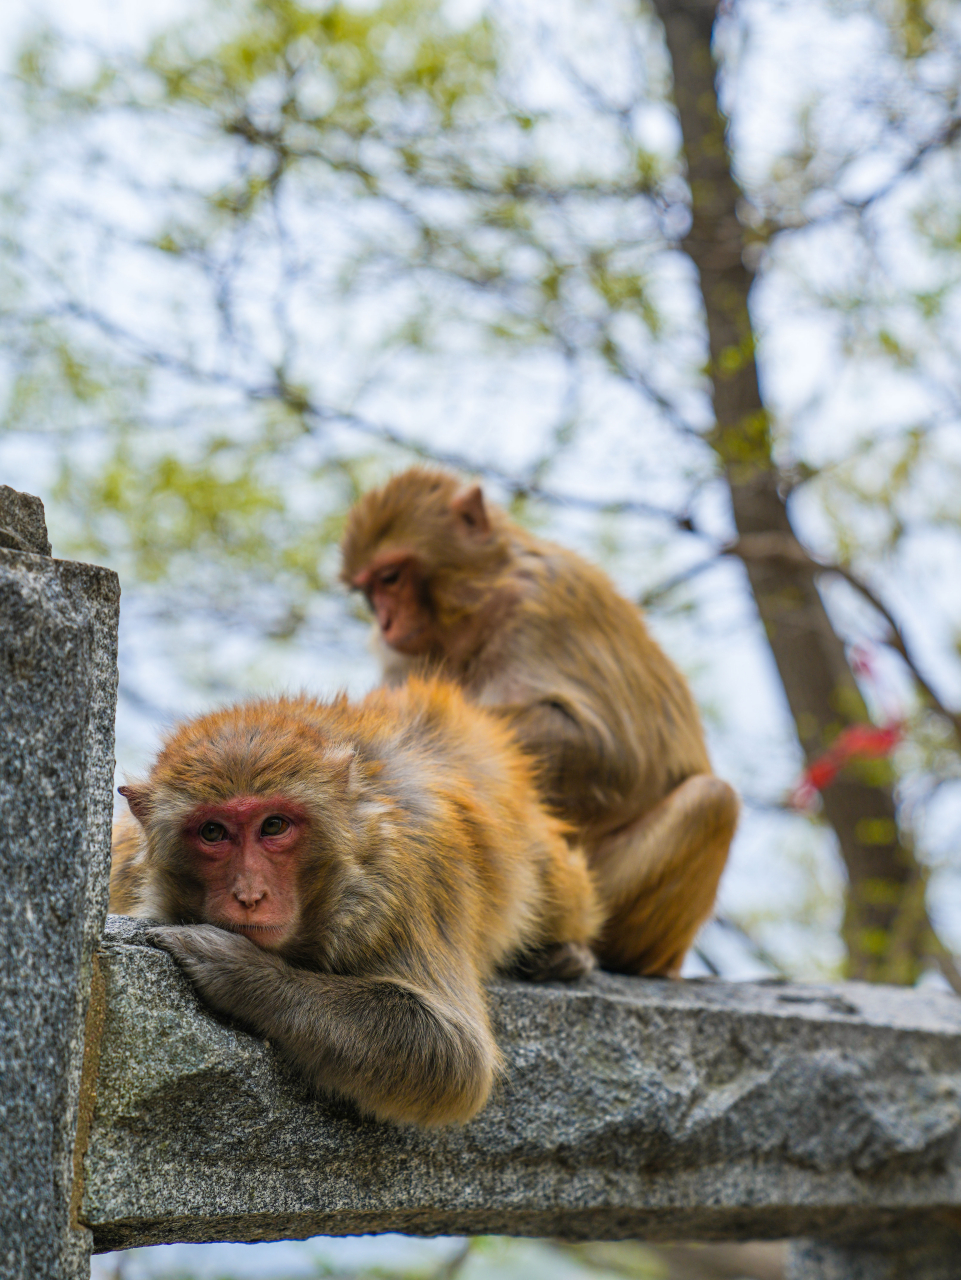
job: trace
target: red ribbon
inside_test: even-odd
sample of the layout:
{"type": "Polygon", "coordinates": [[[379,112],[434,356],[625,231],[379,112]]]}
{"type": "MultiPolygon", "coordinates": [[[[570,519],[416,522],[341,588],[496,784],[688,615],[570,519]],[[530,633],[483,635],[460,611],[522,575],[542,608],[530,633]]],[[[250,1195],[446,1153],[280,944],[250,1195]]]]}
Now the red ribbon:
{"type": "Polygon", "coordinates": [[[843,767],[853,761],[886,758],[903,739],[904,731],[902,723],[894,723],[884,727],[867,724],[850,725],[841,732],[830,747],[807,766],[791,797],[790,806],[801,810],[810,807],[816,793],[821,791],[832,782],[843,767]]]}

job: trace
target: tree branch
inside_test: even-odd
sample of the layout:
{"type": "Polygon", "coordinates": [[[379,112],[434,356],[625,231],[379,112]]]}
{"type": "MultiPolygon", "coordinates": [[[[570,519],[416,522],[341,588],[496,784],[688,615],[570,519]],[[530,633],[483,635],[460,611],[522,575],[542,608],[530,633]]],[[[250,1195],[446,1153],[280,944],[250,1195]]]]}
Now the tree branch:
{"type": "Polygon", "coordinates": [[[809,567],[812,573],[835,573],[854,588],[881,616],[889,628],[888,642],[902,658],[933,711],[951,727],[961,747],[961,713],[953,711],[945,705],[921,671],[909,648],[903,630],[888,608],[869,585],[845,566],[815,558],[790,534],[778,532],[768,532],[744,536],[722,548],[721,554],[734,555],[743,560],[779,559],[795,565],[809,567]]]}
{"type": "MultiPolygon", "coordinates": [[[[899,188],[904,179],[914,174],[929,155],[950,147],[961,135],[961,116],[952,116],[935,134],[920,143],[900,167],[876,190],[858,199],[839,198],[836,206],[815,217],[799,216],[796,220],[782,219],[768,221],[762,238],[770,239],[775,234],[803,231],[828,224],[848,214],[861,216],[899,188]]],[[[843,164],[832,176],[834,188],[838,185],[845,169],[843,164]]],[[[807,194],[811,195],[819,186],[810,187],[807,194]]],[[[864,159],[859,152],[858,159],[864,159]]]]}

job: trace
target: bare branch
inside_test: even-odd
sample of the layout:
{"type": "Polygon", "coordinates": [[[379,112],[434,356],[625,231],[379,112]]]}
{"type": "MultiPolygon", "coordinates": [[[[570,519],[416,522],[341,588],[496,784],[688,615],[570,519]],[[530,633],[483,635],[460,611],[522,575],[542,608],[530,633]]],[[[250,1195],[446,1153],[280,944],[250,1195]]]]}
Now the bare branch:
{"type": "Polygon", "coordinates": [[[747,535],[721,549],[721,554],[734,555],[744,560],[755,559],[779,559],[794,565],[807,567],[814,573],[834,573],[847,582],[881,615],[889,630],[888,642],[902,658],[933,711],[949,724],[961,746],[961,713],[952,710],[944,704],[922,672],[909,649],[903,630],[888,608],[869,585],[845,566],[820,560],[811,556],[791,533],[767,532],[747,535]]]}
{"type": "MultiPolygon", "coordinates": [[[[961,116],[952,116],[937,132],[920,143],[893,175],[873,192],[859,199],[840,198],[834,208],[814,217],[801,217],[794,221],[783,220],[769,224],[765,230],[768,236],[781,232],[795,232],[825,225],[847,214],[862,215],[898,189],[904,180],[916,172],[930,154],[951,146],[961,135],[961,116]]],[[[835,186],[843,171],[843,166],[834,175],[835,186]]],[[[858,159],[864,159],[859,152],[858,159]]]]}
{"type": "Polygon", "coordinates": [[[949,723],[961,745],[961,713],[955,712],[946,707],[921,672],[909,650],[902,629],[882,601],[866,583],[843,566],[831,565],[830,570],[838,574],[861,594],[884,619],[890,630],[889,642],[905,662],[934,711],[949,723]]]}
{"type": "Polygon", "coordinates": [[[500,483],[515,497],[536,499],[552,506],[615,515],[628,514],[666,521],[681,531],[701,535],[686,512],[631,499],[604,500],[573,494],[565,494],[544,488],[534,480],[524,478],[492,464],[481,463],[460,453],[412,441],[396,429],[384,424],[374,423],[352,412],[321,407],[300,398],[297,406],[305,416],[319,422],[336,421],[361,433],[394,445],[420,457],[500,483]]]}
{"type": "Polygon", "coordinates": [[[435,1274],[434,1280],[453,1280],[460,1275],[471,1253],[472,1247],[472,1241],[468,1238],[450,1258],[443,1263],[435,1274]]]}
{"type": "Polygon", "coordinates": [[[716,924],[725,930],[736,935],[754,956],[759,961],[771,969],[775,976],[782,977],[788,976],[781,963],[741,925],[727,915],[717,914],[714,919],[716,924]]]}
{"type": "Polygon", "coordinates": [[[719,560],[718,556],[713,556],[708,559],[699,561],[642,594],[638,601],[639,607],[646,609],[653,607],[678,587],[692,580],[718,564],[719,560]]]}

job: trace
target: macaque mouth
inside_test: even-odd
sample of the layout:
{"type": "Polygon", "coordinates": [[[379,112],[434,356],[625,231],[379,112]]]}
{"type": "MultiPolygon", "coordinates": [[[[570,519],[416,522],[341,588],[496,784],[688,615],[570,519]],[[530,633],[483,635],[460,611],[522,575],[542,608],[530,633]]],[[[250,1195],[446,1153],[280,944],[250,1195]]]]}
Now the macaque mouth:
{"type": "MultiPolygon", "coordinates": [[[[419,639],[427,630],[427,626],[425,622],[410,628],[400,636],[393,635],[393,639],[398,639],[402,642],[408,642],[419,639]]],[[[383,633],[385,637],[396,631],[395,620],[391,617],[381,627],[383,633]]]]}
{"type": "Polygon", "coordinates": [[[264,924],[240,923],[224,920],[215,920],[210,923],[226,931],[245,935],[249,934],[276,935],[285,933],[288,927],[284,924],[264,924]]]}

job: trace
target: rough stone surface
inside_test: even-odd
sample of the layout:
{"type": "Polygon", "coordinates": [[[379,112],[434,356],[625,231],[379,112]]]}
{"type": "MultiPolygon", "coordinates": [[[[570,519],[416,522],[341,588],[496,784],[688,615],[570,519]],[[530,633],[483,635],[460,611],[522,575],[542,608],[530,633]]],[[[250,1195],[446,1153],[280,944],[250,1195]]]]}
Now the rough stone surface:
{"type": "Polygon", "coordinates": [[[599,975],[573,987],[498,983],[490,995],[508,1072],[482,1116],[462,1128],[430,1133],[364,1120],[348,1103],[311,1099],[268,1044],[210,1017],[168,955],[143,945],[143,925],[111,916],[101,951],[106,1019],[82,1213],[100,1249],[178,1240],[248,1240],[396,1230],[417,1234],[492,1232],[577,1238],[740,1239],[875,1232],[886,1225],[961,1222],[961,1003],[954,996],[853,984],[834,987],[651,981],[599,975]]]}
{"type": "Polygon", "coordinates": [[[38,497],[17,491],[0,483],[0,547],[48,556],[52,553],[47,533],[43,503],[38,497]]]}
{"type": "MultiPolygon", "coordinates": [[[[109,856],[119,587],[115,575],[106,570],[0,548],[0,1274],[6,1280],[89,1277],[89,1234],[69,1225],[84,1025],[93,951],[104,919],[109,856]]],[[[0,502],[0,526],[11,506],[5,489],[0,502]]]]}

